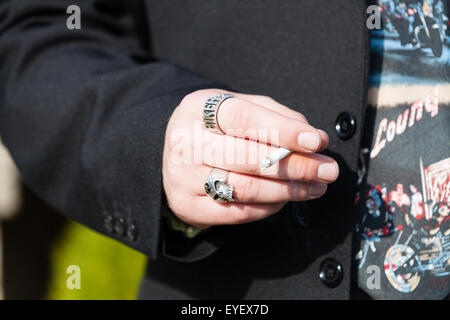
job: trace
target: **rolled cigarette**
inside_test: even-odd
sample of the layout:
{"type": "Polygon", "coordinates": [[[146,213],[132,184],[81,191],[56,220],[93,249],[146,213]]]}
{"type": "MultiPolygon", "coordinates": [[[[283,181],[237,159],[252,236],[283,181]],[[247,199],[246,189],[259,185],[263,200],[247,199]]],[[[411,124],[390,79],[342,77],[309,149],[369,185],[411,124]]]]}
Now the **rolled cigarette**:
{"type": "Polygon", "coordinates": [[[284,148],[279,148],[271,153],[268,157],[265,158],[261,161],[260,166],[261,169],[265,169],[270,167],[284,158],[291,154],[292,152],[291,150],[284,148]]]}

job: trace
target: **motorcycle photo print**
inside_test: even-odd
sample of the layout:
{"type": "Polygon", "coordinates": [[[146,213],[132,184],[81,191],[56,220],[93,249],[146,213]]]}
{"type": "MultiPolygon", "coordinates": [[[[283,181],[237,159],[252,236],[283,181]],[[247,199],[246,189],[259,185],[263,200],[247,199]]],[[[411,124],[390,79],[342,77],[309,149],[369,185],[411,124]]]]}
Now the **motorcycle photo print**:
{"type": "Polygon", "coordinates": [[[448,141],[446,132],[435,128],[442,125],[448,129],[450,99],[448,79],[450,64],[449,60],[448,11],[447,1],[437,0],[410,1],[394,0],[379,0],[378,5],[381,15],[381,28],[371,30],[371,67],[373,71],[369,79],[369,107],[367,115],[368,123],[374,123],[373,137],[366,137],[366,149],[361,156],[364,172],[369,171],[355,202],[363,213],[360,217],[355,228],[359,236],[354,252],[354,258],[358,263],[358,277],[366,279],[371,279],[365,269],[374,265],[381,270],[381,287],[389,288],[391,296],[417,298],[425,296],[433,297],[441,290],[445,291],[449,287],[450,271],[450,217],[449,213],[450,195],[450,163],[448,141]]]}

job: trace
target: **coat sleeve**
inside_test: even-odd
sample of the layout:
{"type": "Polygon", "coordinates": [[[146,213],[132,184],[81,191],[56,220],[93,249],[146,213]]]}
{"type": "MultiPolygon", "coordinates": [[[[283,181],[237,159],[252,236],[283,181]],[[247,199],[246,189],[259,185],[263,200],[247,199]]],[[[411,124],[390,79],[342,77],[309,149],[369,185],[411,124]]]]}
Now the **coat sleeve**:
{"type": "Polygon", "coordinates": [[[60,0],[30,0],[0,1],[0,130],[3,141],[10,151],[26,183],[45,201],[68,217],[122,242],[155,259],[159,247],[162,188],[161,173],[164,134],[167,122],[173,110],[185,95],[198,89],[219,86],[212,82],[177,66],[152,59],[147,41],[144,13],[139,1],[115,0],[94,1],[60,0]],[[69,30],[66,25],[68,5],[77,4],[81,10],[81,30],[69,30]]]}

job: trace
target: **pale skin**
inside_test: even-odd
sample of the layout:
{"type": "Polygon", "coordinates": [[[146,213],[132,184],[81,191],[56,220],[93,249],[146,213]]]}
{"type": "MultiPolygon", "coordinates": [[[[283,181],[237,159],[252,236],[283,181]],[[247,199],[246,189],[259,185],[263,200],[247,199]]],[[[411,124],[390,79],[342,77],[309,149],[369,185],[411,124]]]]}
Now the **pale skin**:
{"type": "MultiPolygon", "coordinates": [[[[180,219],[190,225],[201,228],[217,225],[242,224],[263,219],[278,212],[289,201],[306,201],[321,197],[326,191],[328,184],[336,180],[339,174],[339,168],[335,160],[319,153],[327,147],[329,140],[327,133],[310,125],[305,116],[289,108],[266,96],[237,93],[219,89],[207,89],[196,91],[186,96],[175,110],[170,119],[166,130],[162,169],[164,190],[171,210],[180,219]],[[228,146],[237,143],[243,143],[242,139],[246,139],[244,148],[238,152],[245,152],[245,160],[252,156],[250,152],[263,144],[269,152],[281,147],[295,151],[271,169],[259,169],[259,160],[267,155],[260,155],[257,162],[239,163],[227,161],[218,162],[206,157],[199,163],[181,163],[172,160],[180,153],[179,141],[173,142],[178,129],[195,137],[193,123],[202,123],[202,107],[207,99],[221,93],[232,93],[234,98],[227,99],[221,105],[217,116],[220,127],[226,134],[220,135],[203,128],[199,128],[206,137],[201,143],[203,148],[211,148],[218,144],[228,146]],[[230,171],[227,183],[234,186],[233,198],[236,202],[219,203],[207,196],[204,190],[204,183],[213,167],[230,171]],[[262,137],[256,133],[264,130],[275,129],[279,130],[279,141],[271,141],[271,136],[262,137]]],[[[194,143],[187,148],[195,148],[199,145],[194,143]]],[[[232,152],[225,147],[221,152],[232,152]]]]}

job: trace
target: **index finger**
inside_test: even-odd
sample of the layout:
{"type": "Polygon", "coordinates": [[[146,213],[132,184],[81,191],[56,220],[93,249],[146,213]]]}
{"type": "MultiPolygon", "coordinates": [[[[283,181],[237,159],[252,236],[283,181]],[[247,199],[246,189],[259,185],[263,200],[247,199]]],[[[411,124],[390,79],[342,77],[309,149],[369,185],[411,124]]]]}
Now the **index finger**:
{"type": "Polygon", "coordinates": [[[302,152],[318,152],[322,146],[328,144],[327,137],[320,133],[320,131],[309,124],[301,120],[286,116],[277,112],[246,100],[240,99],[235,97],[227,99],[222,103],[218,111],[217,118],[217,122],[225,134],[241,138],[245,138],[286,148],[293,151],[302,152]]]}
{"type": "MultiPolygon", "coordinates": [[[[274,99],[270,97],[266,96],[246,94],[240,93],[226,92],[232,94],[241,99],[250,101],[251,102],[262,106],[268,109],[276,112],[288,117],[296,119],[309,124],[309,123],[305,116],[299,112],[292,109],[280,103],[274,99]]],[[[324,131],[320,129],[317,129],[321,137],[321,145],[319,151],[322,151],[328,146],[329,140],[328,134],[324,131]]]]}

